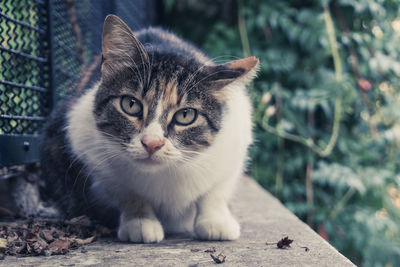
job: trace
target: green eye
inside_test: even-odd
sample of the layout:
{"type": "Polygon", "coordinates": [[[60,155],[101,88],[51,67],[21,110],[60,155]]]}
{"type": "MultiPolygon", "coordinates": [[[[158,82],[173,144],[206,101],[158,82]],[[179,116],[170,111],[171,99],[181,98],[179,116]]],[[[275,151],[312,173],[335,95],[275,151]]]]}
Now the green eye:
{"type": "Polygon", "coordinates": [[[187,126],[188,125],[192,124],[197,118],[197,110],[192,108],[185,108],[176,112],[174,116],[174,120],[177,125],[187,126]]]}
{"type": "Polygon", "coordinates": [[[127,95],[121,97],[120,105],[122,110],[127,114],[131,116],[135,116],[138,117],[142,116],[143,112],[143,106],[141,102],[134,97],[132,96],[127,96],[127,95]]]}

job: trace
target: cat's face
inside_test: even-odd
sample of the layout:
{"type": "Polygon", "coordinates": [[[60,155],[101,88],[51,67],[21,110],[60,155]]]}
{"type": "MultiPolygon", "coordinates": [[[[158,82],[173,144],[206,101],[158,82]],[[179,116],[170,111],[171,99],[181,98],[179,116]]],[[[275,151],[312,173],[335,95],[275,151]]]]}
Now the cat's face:
{"type": "Polygon", "coordinates": [[[127,26],[118,18],[110,15],[106,20],[103,31],[103,54],[102,79],[96,97],[94,111],[98,130],[116,146],[120,146],[123,153],[139,164],[155,167],[188,162],[212,145],[215,138],[220,130],[225,111],[224,104],[229,96],[224,87],[243,76],[259,62],[256,58],[250,58],[236,61],[223,65],[205,65],[194,59],[183,55],[161,53],[151,46],[146,47],[142,46],[127,26]]]}

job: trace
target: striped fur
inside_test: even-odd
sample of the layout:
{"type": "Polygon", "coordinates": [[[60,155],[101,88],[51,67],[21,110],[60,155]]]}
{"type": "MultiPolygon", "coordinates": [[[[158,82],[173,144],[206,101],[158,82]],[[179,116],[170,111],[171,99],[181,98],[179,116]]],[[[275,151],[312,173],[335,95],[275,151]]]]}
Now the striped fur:
{"type": "Polygon", "coordinates": [[[251,107],[245,86],[254,78],[259,62],[253,57],[217,65],[194,46],[163,30],[156,28],[145,29],[135,35],[117,16],[107,16],[103,32],[103,60],[100,81],[81,96],[68,102],[60,112],[53,114],[53,120],[58,122],[57,127],[66,126],[55,133],[50,128],[55,126],[50,122],[45,133],[43,149],[45,176],[55,185],[61,174],[68,181],[53,191],[65,191],[76,199],[88,198],[87,202],[72,201],[69,206],[65,201],[59,206],[74,216],[79,211],[108,222],[115,221],[115,209],[120,215],[118,235],[120,239],[135,242],[158,242],[164,238],[164,232],[191,232],[199,239],[220,240],[238,239],[240,227],[230,212],[227,204],[237,179],[242,173],[247,156],[247,149],[251,142],[251,107]],[[138,116],[129,115],[120,104],[124,96],[134,97],[130,104],[139,102],[143,109],[138,116]],[[197,110],[194,122],[188,125],[177,123],[177,112],[188,108],[197,110]],[[143,140],[161,140],[163,145],[150,153],[143,140]],[[60,159],[64,164],[55,164],[56,159],[49,159],[46,154],[53,157],[58,152],[63,155],[60,159]],[[62,168],[57,170],[52,169],[48,162],[62,168]],[[81,173],[74,169],[74,164],[79,166],[81,173]]]}

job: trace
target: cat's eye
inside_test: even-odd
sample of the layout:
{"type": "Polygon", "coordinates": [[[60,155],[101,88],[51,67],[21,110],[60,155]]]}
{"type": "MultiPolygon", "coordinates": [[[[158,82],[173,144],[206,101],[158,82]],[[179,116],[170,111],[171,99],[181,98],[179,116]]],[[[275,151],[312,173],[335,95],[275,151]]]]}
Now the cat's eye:
{"type": "Polygon", "coordinates": [[[197,118],[197,110],[192,108],[185,108],[176,112],[174,116],[174,120],[175,124],[183,126],[186,126],[192,124],[197,118]]]}
{"type": "Polygon", "coordinates": [[[134,97],[132,96],[124,95],[126,96],[122,96],[120,102],[121,109],[127,114],[131,116],[135,116],[138,117],[142,116],[143,112],[143,106],[141,102],[134,97]]]}

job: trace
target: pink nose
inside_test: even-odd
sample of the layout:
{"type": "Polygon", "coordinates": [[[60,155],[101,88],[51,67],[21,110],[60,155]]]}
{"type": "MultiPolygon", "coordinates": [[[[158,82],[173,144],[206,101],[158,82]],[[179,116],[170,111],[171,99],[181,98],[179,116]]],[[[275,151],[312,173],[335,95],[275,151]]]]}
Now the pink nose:
{"type": "Polygon", "coordinates": [[[161,138],[155,135],[144,135],[141,140],[141,142],[144,148],[145,148],[149,155],[150,156],[163,147],[165,143],[165,139],[163,138],[161,138]]]}

